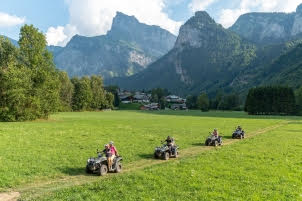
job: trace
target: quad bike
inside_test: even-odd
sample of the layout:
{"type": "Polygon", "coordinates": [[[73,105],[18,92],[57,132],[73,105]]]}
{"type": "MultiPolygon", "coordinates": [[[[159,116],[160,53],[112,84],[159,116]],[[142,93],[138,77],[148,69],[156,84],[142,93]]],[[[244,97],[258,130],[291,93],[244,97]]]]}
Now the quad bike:
{"type": "Polygon", "coordinates": [[[242,130],[237,129],[233,132],[232,137],[234,139],[241,139],[245,138],[245,132],[242,130]]]}
{"type": "Polygon", "coordinates": [[[212,135],[210,132],[210,136],[206,139],[205,144],[207,146],[215,146],[215,147],[219,145],[220,146],[223,144],[222,139],[222,137],[218,136],[219,137],[212,135]]]}
{"type": "MultiPolygon", "coordinates": [[[[98,156],[94,158],[92,157],[87,160],[86,171],[86,173],[90,174],[95,173],[100,176],[102,176],[106,175],[109,171],[108,163],[107,161],[107,157],[97,150],[97,152],[98,156]]],[[[121,172],[122,168],[122,160],[123,160],[121,156],[116,156],[113,161],[112,164],[112,170],[109,172],[113,172],[117,173],[121,172]]]]}
{"type": "Polygon", "coordinates": [[[160,147],[156,147],[154,152],[154,156],[156,159],[160,159],[167,160],[172,157],[177,158],[179,153],[178,154],[178,149],[179,147],[175,145],[169,146],[166,144],[164,144],[160,147]]]}

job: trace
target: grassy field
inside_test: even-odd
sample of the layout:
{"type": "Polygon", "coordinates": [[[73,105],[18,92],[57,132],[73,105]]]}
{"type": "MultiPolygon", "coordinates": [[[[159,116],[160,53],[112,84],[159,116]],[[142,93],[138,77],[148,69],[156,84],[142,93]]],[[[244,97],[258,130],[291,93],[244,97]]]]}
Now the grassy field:
{"type": "Polygon", "coordinates": [[[302,147],[300,143],[302,137],[298,131],[302,126],[300,119],[293,117],[261,117],[249,116],[240,112],[218,112],[202,113],[198,111],[174,111],[152,112],[126,111],[113,111],[107,112],[61,113],[52,116],[48,121],[41,121],[17,123],[0,123],[0,191],[19,190],[24,199],[36,199],[35,194],[42,196],[37,200],[187,200],[209,200],[213,199],[228,200],[293,200],[302,198],[301,170],[300,172],[302,147]],[[95,155],[95,150],[101,147],[110,140],[114,141],[120,153],[125,159],[124,163],[126,174],[114,175],[103,178],[85,175],[84,169],[87,158],[95,155]],[[252,133],[262,128],[278,125],[289,120],[293,123],[235,144],[231,144],[221,148],[198,153],[193,152],[202,148],[202,144],[210,131],[214,128],[218,128],[227,141],[232,141],[229,136],[236,125],[242,125],[248,133],[252,133]],[[174,136],[178,144],[188,157],[184,157],[165,163],[152,165],[154,160],[150,158],[154,149],[167,135],[174,136]],[[127,172],[133,165],[147,162],[151,164],[127,172]],[[74,187],[75,184],[86,184],[74,187]],[[46,186],[53,182],[53,186],[46,186]],[[65,181],[56,183],[57,180],[65,181]],[[35,192],[30,188],[36,188],[35,192]]]}
{"type": "Polygon", "coordinates": [[[121,103],[119,107],[119,110],[139,110],[142,105],[143,104],[138,103],[134,103],[126,104],[121,103]]]}
{"type": "Polygon", "coordinates": [[[148,168],[134,173],[117,176],[113,178],[108,178],[103,181],[87,185],[67,189],[57,192],[49,197],[46,197],[42,200],[157,200],[244,200],[281,200],[283,201],[302,200],[302,146],[301,123],[286,126],[277,131],[268,132],[260,136],[238,143],[218,149],[212,150],[191,158],[183,159],[148,168]],[[284,134],[289,132],[291,136],[284,134]]]}

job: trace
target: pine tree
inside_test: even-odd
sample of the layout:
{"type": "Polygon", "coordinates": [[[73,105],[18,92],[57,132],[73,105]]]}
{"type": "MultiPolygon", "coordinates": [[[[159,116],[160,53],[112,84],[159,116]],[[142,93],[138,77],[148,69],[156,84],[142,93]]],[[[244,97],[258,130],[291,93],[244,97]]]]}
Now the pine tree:
{"type": "Polygon", "coordinates": [[[71,111],[72,109],[72,99],[74,88],[74,87],[66,72],[61,72],[59,73],[60,87],[60,106],[59,111],[63,112],[66,111],[71,111]]]}
{"type": "Polygon", "coordinates": [[[198,107],[201,111],[205,112],[209,110],[209,99],[206,93],[202,93],[199,97],[198,95],[197,103],[198,107]]]}

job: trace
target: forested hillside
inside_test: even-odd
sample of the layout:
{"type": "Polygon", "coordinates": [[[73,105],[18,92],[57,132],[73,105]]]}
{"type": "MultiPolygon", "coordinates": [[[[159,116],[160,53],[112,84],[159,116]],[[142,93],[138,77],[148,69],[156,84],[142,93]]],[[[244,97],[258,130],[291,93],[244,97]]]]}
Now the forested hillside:
{"type": "Polygon", "coordinates": [[[203,90],[213,91],[217,89],[228,85],[237,73],[251,63],[256,56],[256,46],[243,40],[236,34],[224,28],[218,24],[205,12],[197,12],[194,16],[181,27],[179,35],[174,48],[166,55],[152,64],[144,71],[126,79],[114,79],[107,84],[118,84],[121,88],[136,89],[148,89],[158,87],[166,88],[175,93],[182,94],[197,93],[203,90]]]}
{"type": "MultiPolygon", "coordinates": [[[[105,80],[107,84],[115,84],[123,88],[131,90],[146,89],[151,89],[157,87],[166,88],[172,92],[181,95],[198,94],[203,90],[213,98],[219,90],[225,93],[242,93],[246,95],[249,89],[256,86],[263,85],[283,84],[296,88],[301,86],[302,77],[300,75],[301,68],[300,61],[300,53],[302,38],[299,31],[289,40],[290,37],[281,38],[281,37],[271,40],[267,40],[260,45],[258,43],[254,43],[252,39],[243,37],[237,25],[239,35],[235,33],[232,28],[228,30],[218,24],[205,12],[198,12],[182,26],[174,48],[166,55],[149,66],[149,68],[139,73],[128,78],[117,78],[109,80],[105,80]]],[[[270,22],[278,23],[280,13],[268,13],[263,16],[269,16],[270,22]]],[[[300,7],[297,7],[297,13],[287,14],[289,15],[300,16],[300,7]]],[[[295,18],[295,23],[302,22],[302,19],[295,18]]]]}

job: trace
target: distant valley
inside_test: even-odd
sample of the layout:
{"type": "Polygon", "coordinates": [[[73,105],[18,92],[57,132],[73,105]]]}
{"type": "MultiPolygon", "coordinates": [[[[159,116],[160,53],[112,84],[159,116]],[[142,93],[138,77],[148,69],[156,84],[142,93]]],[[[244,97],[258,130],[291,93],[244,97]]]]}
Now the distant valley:
{"type": "MultiPolygon", "coordinates": [[[[226,93],[246,93],[249,88],[260,85],[283,84],[296,88],[302,83],[302,44],[302,5],[300,5],[294,13],[248,13],[240,16],[233,26],[228,29],[223,28],[220,24],[216,23],[205,11],[196,12],[180,29],[178,37],[157,26],[152,26],[141,23],[133,16],[128,16],[122,13],[118,12],[113,20],[112,27],[106,35],[91,37],[75,35],[65,47],[49,46],[48,50],[53,53],[56,66],[61,70],[66,71],[70,77],[90,75],[101,75],[104,79],[106,85],[118,85],[121,89],[132,90],[148,90],[158,87],[165,88],[178,95],[198,94],[203,91],[213,96],[219,91],[226,93]]],[[[10,39],[13,44],[17,45],[17,41],[10,39]]]]}

